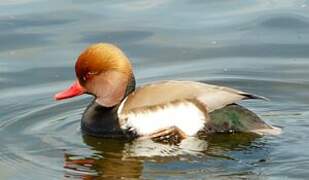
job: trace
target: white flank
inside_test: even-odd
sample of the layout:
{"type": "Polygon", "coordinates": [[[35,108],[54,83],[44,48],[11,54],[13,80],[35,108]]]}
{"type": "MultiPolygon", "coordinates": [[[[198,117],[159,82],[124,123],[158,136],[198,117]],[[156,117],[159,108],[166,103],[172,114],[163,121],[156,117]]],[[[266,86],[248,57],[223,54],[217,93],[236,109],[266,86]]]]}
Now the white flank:
{"type": "MultiPolygon", "coordinates": [[[[175,126],[182,130],[186,135],[191,136],[195,135],[196,133],[204,127],[205,119],[203,112],[199,109],[192,103],[187,101],[182,103],[172,104],[167,104],[160,108],[153,110],[147,110],[137,113],[132,112],[126,115],[127,120],[121,126],[122,129],[127,129],[134,130],[140,135],[148,135],[159,131],[165,129],[175,126]]],[[[121,112],[122,106],[124,104],[121,104],[118,113],[121,112]]],[[[120,114],[119,116],[120,120],[122,117],[120,114]]]]}

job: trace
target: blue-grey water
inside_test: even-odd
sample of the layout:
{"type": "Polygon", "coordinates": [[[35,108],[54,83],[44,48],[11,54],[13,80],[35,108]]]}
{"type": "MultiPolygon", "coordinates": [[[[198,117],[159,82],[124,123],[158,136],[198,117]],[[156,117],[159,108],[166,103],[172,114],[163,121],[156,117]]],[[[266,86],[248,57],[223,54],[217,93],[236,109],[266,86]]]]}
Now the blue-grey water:
{"type": "Polygon", "coordinates": [[[2,0],[0,6],[0,179],[20,179],[27,180],[56,179],[109,179],[113,178],[176,179],[308,179],[309,175],[309,11],[309,0],[264,0],[258,1],[236,0],[223,1],[205,0],[145,0],[124,1],[74,0],[2,0]],[[283,133],[278,136],[268,136],[258,137],[246,134],[213,135],[204,140],[192,138],[174,146],[155,143],[151,141],[138,141],[128,142],[123,140],[101,139],[82,137],[80,130],[80,118],[91,97],[86,96],[56,103],[52,97],[54,93],[65,88],[75,79],[74,66],[75,61],[81,51],[90,44],[96,42],[106,42],[115,43],[123,49],[132,61],[138,84],[164,79],[178,79],[195,80],[237,88],[267,97],[272,101],[247,101],[242,104],[258,114],[264,120],[283,129],[283,133]]]}

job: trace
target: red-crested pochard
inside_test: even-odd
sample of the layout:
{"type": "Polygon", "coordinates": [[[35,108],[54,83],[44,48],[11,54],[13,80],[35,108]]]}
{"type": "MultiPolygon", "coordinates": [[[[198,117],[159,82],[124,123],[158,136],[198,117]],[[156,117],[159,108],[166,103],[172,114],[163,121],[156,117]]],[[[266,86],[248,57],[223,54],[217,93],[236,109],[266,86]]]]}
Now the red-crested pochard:
{"type": "Polygon", "coordinates": [[[216,132],[251,132],[261,134],[276,134],[280,133],[280,129],[267,124],[252,112],[245,108],[235,103],[245,99],[263,99],[265,98],[230,88],[191,81],[176,81],[176,80],[156,82],[139,87],[135,90],[135,80],[130,62],[126,55],[115,45],[104,43],[101,43],[92,45],[82,52],[77,61],[75,67],[77,79],[70,88],[56,94],[55,99],[60,100],[84,94],[90,94],[95,97],[94,101],[88,106],[83,115],[81,122],[82,133],[94,136],[109,137],[133,137],[157,139],[176,138],[182,139],[190,136],[194,136],[216,132]]]}

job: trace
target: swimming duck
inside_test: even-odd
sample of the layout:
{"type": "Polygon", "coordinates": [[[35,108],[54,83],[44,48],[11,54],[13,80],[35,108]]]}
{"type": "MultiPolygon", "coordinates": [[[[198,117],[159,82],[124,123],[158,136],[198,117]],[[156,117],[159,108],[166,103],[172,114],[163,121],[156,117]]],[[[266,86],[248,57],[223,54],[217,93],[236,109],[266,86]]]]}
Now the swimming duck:
{"type": "Polygon", "coordinates": [[[156,82],[144,85],[135,89],[135,80],[131,64],[127,56],[117,46],[106,43],[98,43],[90,46],[80,54],[75,65],[75,69],[77,80],[67,89],[58,93],[53,97],[57,100],[61,100],[84,94],[94,95],[94,99],[86,109],[81,120],[81,128],[83,133],[91,136],[112,137],[134,137],[156,139],[176,138],[181,139],[192,136],[217,132],[251,132],[261,134],[276,134],[280,132],[280,129],[267,124],[251,111],[235,103],[247,99],[266,99],[262,97],[231,88],[207,84],[201,82],[172,80],[156,82]]]}

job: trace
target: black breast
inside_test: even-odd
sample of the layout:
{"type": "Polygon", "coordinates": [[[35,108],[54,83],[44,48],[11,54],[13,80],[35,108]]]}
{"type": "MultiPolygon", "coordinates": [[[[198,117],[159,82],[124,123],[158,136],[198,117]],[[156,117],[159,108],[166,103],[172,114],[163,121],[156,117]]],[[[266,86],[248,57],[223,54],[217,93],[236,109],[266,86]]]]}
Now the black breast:
{"type": "Polygon", "coordinates": [[[82,133],[93,136],[108,137],[115,137],[124,136],[124,134],[120,127],[119,123],[118,122],[117,112],[118,106],[110,107],[104,107],[100,105],[93,100],[92,102],[87,108],[84,113],[82,117],[81,124],[82,133]]]}
{"type": "MultiPolygon", "coordinates": [[[[81,124],[81,129],[83,134],[100,137],[131,137],[135,136],[132,134],[128,134],[128,132],[124,132],[120,127],[118,120],[117,112],[119,105],[118,105],[111,107],[106,107],[102,106],[95,101],[95,98],[89,105],[86,109],[82,117],[81,124]]],[[[135,90],[135,79],[133,75],[131,79],[131,80],[127,87],[126,94],[125,92],[125,97],[135,90]]]]}

